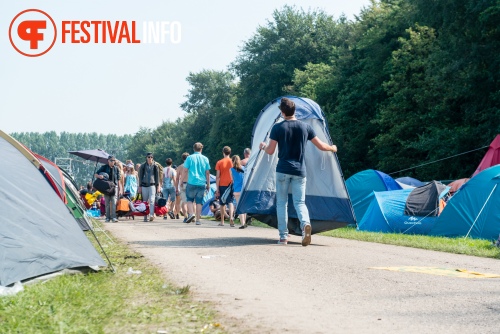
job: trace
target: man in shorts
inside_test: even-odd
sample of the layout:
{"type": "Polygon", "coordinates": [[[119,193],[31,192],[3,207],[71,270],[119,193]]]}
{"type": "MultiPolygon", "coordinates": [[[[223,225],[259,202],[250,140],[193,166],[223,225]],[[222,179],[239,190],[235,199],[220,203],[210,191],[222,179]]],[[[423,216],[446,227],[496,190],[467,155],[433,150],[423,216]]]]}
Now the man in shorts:
{"type": "Polygon", "coordinates": [[[188,216],[185,223],[191,223],[196,217],[196,225],[201,225],[200,218],[201,220],[201,214],[203,199],[206,191],[208,191],[210,186],[210,170],[209,159],[205,156],[201,154],[203,147],[202,143],[198,142],[193,145],[194,153],[186,158],[184,165],[188,173],[188,177],[186,189],[186,195],[188,210],[188,216]],[[196,214],[195,211],[194,203],[196,203],[196,214]]]}

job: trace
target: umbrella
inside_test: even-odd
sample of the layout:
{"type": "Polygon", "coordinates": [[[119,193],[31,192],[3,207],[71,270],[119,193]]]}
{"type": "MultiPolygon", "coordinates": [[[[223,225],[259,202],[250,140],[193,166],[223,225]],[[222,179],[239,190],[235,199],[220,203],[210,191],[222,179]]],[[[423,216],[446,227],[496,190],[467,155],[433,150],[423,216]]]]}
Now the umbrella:
{"type": "MultiPolygon", "coordinates": [[[[94,175],[97,168],[97,163],[103,163],[103,164],[107,163],[109,154],[103,150],[101,149],[92,149],[94,150],[89,150],[69,151],[68,153],[78,156],[86,160],[92,161],[96,161],[96,166],[95,164],[94,173],[91,175],[94,175]]],[[[93,180],[93,176],[92,176],[92,182],[93,180]]]]}
{"type": "Polygon", "coordinates": [[[92,149],[94,150],[89,150],[69,151],[68,153],[78,156],[86,160],[93,161],[99,162],[105,164],[103,163],[107,163],[107,161],[109,154],[103,150],[101,149],[92,149]]]}

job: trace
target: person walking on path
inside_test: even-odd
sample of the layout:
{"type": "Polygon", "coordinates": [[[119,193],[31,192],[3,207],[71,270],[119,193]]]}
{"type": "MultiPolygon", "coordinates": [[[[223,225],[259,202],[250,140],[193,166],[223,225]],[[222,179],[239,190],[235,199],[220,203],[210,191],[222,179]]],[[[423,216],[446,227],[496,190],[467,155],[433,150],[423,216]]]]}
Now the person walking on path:
{"type": "Polygon", "coordinates": [[[246,166],[246,165],[248,162],[249,158],[251,154],[251,149],[249,148],[245,148],[244,151],[244,159],[241,160],[241,166],[246,166]]]}
{"type": "MultiPolygon", "coordinates": [[[[146,155],[146,161],[140,166],[139,171],[139,179],[140,185],[137,191],[142,194],[142,200],[149,203],[149,220],[152,221],[154,220],[154,212],[155,198],[156,194],[161,191],[160,184],[160,176],[159,169],[154,160],[153,154],[149,151],[146,155]]],[[[144,221],[148,221],[148,217],[144,216],[144,221]]]]}
{"type": "MultiPolygon", "coordinates": [[[[244,172],[245,170],[241,163],[240,157],[237,155],[233,155],[232,160],[233,168],[231,168],[231,172],[233,181],[233,186],[234,196],[236,201],[236,205],[238,204],[243,186],[244,172]]],[[[243,213],[239,215],[239,219],[241,224],[240,229],[243,229],[247,227],[246,222],[246,215],[247,214],[243,213]]]]}
{"type": "Polygon", "coordinates": [[[288,189],[291,188],[293,203],[297,213],[302,231],[302,246],[308,246],[311,242],[311,228],[308,210],[305,204],[306,174],[305,155],[305,149],[307,141],[311,141],[319,150],[326,151],[337,152],[337,145],[329,145],[320,140],[316,135],[311,126],[296,119],[295,114],[295,103],[291,100],[287,98],[282,98],[280,102],[279,108],[284,121],[276,124],[271,129],[269,145],[261,141],[259,148],[269,155],[273,155],[278,145],[278,163],[276,169],[276,200],[279,236],[278,243],[286,245],[288,237],[288,189]]]}
{"type": "Polygon", "coordinates": [[[196,225],[201,225],[200,220],[204,194],[209,190],[210,184],[210,170],[209,159],[205,156],[201,154],[203,147],[202,143],[198,142],[193,145],[194,153],[186,158],[184,165],[188,173],[188,179],[186,189],[186,195],[188,210],[188,216],[185,223],[191,223],[196,217],[196,225]],[[194,203],[196,203],[196,214],[195,211],[194,203]]]}
{"type": "Polygon", "coordinates": [[[121,170],[115,165],[116,161],[115,156],[109,155],[107,160],[107,164],[100,167],[96,172],[94,176],[95,178],[104,179],[104,175],[100,173],[104,173],[108,175],[108,180],[115,184],[115,191],[114,195],[108,195],[104,194],[105,206],[105,213],[106,217],[105,222],[117,222],[118,220],[116,217],[116,206],[117,198],[122,194],[121,181],[121,170]]]}
{"type": "MultiPolygon", "coordinates": [[[[231,152],[231,148],[228,146],[224,146],[222,152],[224,157],[216,163],[216,190],[215,197],[220,199],[221,208],[221,212],[224,212],[227,204],[229,208],[230,224],[231,227],[234,227],[234,207],[233,203],[234,199],[234,195],[232,193],[224,199],[222,196],[227,189],[231,186],[232,180],[231,169],[233,166],[232,161],[230,157],[231,152]]],[[[224,226],[224,217],[222,217],[219,226],[224,226]]]]}
{"type": "MultiPolygon", "coordinates": [[[[181,211],[184,218],[183,222],[186,222],[188,214],[187,206],[186,189],[188,177],[188,173],[186,168],[184,166],[185,161],[190,153],[184,152],[181,156],[183,163],[177,167],[177,179],[178,183],[177,188],[179,192],[179,196],[177,196],[176,201],[176,208],[178,215],[181,211]]],[[[179,217],[177,214],[177,220],[179,217]]]]}
{"type": "MultiPolygon", "coordinates": [[[[176,196],[178,192],[177,187],[177,175],[176,171],[172,166],[173,162],[171,158],[166,158],[166,166],[163,173],[163,195],[166,200],[170,200],[169,205],[169,209],[168,214],[172,220],[176,218],[175,206],[176,196]]],[[[167,215],[165,215],[163,219],[167,219],[167,215]]]]}

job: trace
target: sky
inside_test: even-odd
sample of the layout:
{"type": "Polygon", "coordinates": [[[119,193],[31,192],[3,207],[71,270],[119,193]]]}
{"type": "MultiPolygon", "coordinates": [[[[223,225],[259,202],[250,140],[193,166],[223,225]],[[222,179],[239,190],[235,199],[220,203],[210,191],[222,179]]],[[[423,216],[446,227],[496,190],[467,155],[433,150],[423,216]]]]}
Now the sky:
{"type": "MultiPolygon", "coordinates": [[[[223,0],[150,0],[146,1],[118,0],[99,0],[73,1],[63,0],[27,1],[3,1],[0,5],[0,130],[8,133],[21,132],[45,132],[49,131],[77,133],[88,132],[123,135],[136,133],[141,127],[154,129],[166,121],[172,121],[185,115],[179,105],[185,101],[190,87],[186,80],[188,74],[208,70],[225,70],[236,58],[242,45],[256,33],[257,28],[272,20],[272,11],[282,9],[285,4],[301,9],[321,9],[336,18],[343,14],[352,20],[371,0],[295,0],[259,0],[246,2],[223,0]],[[127,21],[128,32],[132,36],[131,21],[137,22],[135,38],[143,43],[108,43],[102,43],[102,28],[98,23],[88,28],[90,43],[71,43],[71,23],[64,24],[66,43],[62,43],[63,21],[109,21],[112,28],[117,21],[127,21]],[[53,18],[57,31],[56,35],[49,20],[46,28],[38,31],[44,33],[44,40],[38,42],[38,49],[29,49],[31,35],[23,40],[17,32],[22,30],[22,22],[39,21],[46,18],[40,12],[29,12],[16,16],[27,9],[39,9],[53,18]],[[151,22],[153,28],[157,22],[163,22],[164,43],[150,43],[144,43],[144,22],[151,22]],[[56,39],[51,49],[39,57],[28,57],[20,53],[40,53],[49,47],[55,35],[56,39]],[[96,43],[93,31],[97,26],[100,43],[96,43]]],[[[82,31],[74,33],[75,39],[84,38],[82,31]]],[[[76,22],[75,30],[82,30],[76,22]]],[[[126,41],[126,30],[122,40],[126,41]]],[[[25,29],[27,34],[33,31],[25,29]]],[[[264,106],[255,106],[259,110],[264,106]]]]}

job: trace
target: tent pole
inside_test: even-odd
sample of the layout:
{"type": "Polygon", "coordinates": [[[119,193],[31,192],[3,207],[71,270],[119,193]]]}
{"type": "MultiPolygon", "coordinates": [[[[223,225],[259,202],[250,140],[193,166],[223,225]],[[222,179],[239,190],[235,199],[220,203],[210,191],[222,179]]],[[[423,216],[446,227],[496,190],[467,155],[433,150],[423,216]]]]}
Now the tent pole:
{"type": "Polygon", "coordinates": [[[497,186],[497,184],[496,183],[489,195],[483,206],[475,219],[472,225],[467,234],[464,238],[465,240],[468,237],[471,231],[478,219],[486,205],[490,199],[493,193],[497,186]]]}

